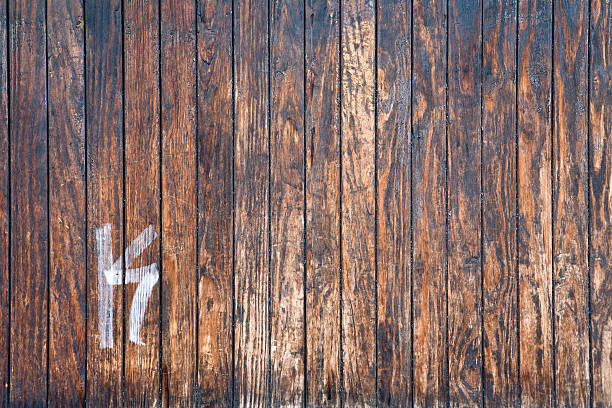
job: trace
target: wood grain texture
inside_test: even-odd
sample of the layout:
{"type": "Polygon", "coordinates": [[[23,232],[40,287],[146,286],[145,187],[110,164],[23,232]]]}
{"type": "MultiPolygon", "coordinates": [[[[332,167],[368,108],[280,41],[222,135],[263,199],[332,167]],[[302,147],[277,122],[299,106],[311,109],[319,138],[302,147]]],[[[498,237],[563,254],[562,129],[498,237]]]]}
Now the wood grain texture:
{"type": "Polygon", "coordinates": [[[86,267],[86,219],[85,138],[84,25],[82,1],[47,1],[49,140],[49,241],[50,249],[49,292],[49,386],[48,399],[50,404],[68,406],[83,405],[85,401],[86,343],[86,267]]]}
{"type": "Polygon", "coordinates": [[[483,245],[483,280],[484,330],[483,334],[484,356],[484,406],[517,406],[519,396],[518,383],[517,283],[516,220],[516,196],[517,190],[516,169],[516,66],[517,8],[516,0],[484,0],[483,7],[483,123],[482,161],[483,211],[482,227],[483,245]]]}
{"type": "Polygon", "coordinates": [[[306,110],[305,114],[306,140],[306,318],[307,345],[306,405],[310,407],[336,407],[340,406],[340,256],[340,104],[340,78],[339,41],[340,29],[339,0],[306,0],[306,110]]]}
{"type": "Polygon", "coordinates": [[[342,250],[342,298],[343,374],[344,400],[347,405],[373,406],[376,402],[376,337],[375,234],[375,120],[374,104],[375,66],[375,9],[373,0],[361,0],[351,1],[343,0],[341,11],[342,37],[341,44],[341,138],[342,221],[341,228],[342,250]]]}
{"type": "Polygon", "coordinates": [[[198,230],[199,259],[198,290],[199,297],[198,336],[198,406],[229,407],[232,403],[232,382],[233,368],[232,364],[233,262],[233,199],[232,182],[233,162],[232,101],[232,3],[222,0],[199,0],[198,5],[198,102],[198,205],[199,209],[198,230]]]}
{"type": "Polygon", "coordinates": [[[98,282],[98,266],[96,230],[107,224],[111,227],[113,262],[123,253],[123,184],[122,180],[123,168],[122,37],[121,0],[86,0],[85,7],[86,29],[86,134],[87,190],[88,284],[87,295],[88,301],[87,354],[87,404],[91,406],[117,406],[122,404],[123,293],[120,287],[114,289],[113,298],[104,300],[112,307],[113,348],[101,348],[101,338],[99,330],[99,294],[102,282],[98,282]]]}
{"type": "Polygon", "coordinates": [[[446,270],[447,266],[446,229],[447,212],[446,207],[446,112],[446,75],[447,69],[446,50],[447,0],[431,0],[427,2],[414,2],[413,17],[413,117],[412,207],[413,215],[413,262],[414,398],[414,405],[420,407],[446,407],[448,385],[446,328],[447,306],[446,270]]]}
{"type": "Polygon", "coordinates": [[[162,256],[161,283],[162,331],[162,403],[171,406],[192,405],[196,374],[196,295],[197,291],[196,258],[196,100],[195,90],[197,78],[195,70],[196,54],[196,2],[175,0],[163,0],[161,7],[161,45],[162,105],[161,118],[162,140],[162,232],[161,236],[162,256]]]}
{"type": "Polygon", "coordinates": [[[552,4],[550,0],[519,0],[518,96],[518,215],[519,301],[520,371],[521,405],[528,407],[536,406],[553,407],[552,300],[552,251],[551,126],[552,30],[552,4]]]}
{"type": "Polygon", "coordinates": [[[448,98],[449,102],[448,169],[449,224],[448,301],[449,396],[451,406],[478,406],[482,404],[481,303],[481,132],[481,1],[451,0],[449,7],[449,51],[448,98]]]}
{"type": "Polygon", "coordinates": [[[26,406],[42,405],[46,402],[47,380],[48,271],[48,160],[46,78],[46,42],[45,3],[33,4],[23,0],[14,0],[9,3],[10,85],[10,152],[11,235],[10,239],[11,263],[11,295],[10,404],[26,406]]]}
{"type": "Polygon", "coordinates": [[[553,138],[553,258],[556,382],[556,404],[562,407],[568,406],[575,407],[589,405],[589,369],[588,296],[588,273],[587,246],[588,242],[587,193],[588,177],[587,160],[587,63],[588,5],[584,2],[565,2],[557,1],[554,5],[554,23],[553,138]]]}
{"type": "MultiPolygon", "coordinates": [[[[157,1],[128,0],[123,2],[124,12],[125,113],[125,237],[127,246],[150,225],[156,233],[160,233],[159,114],[159,71],[158,66],[159,44],[159,10],[157,1]]],[[[160,294],[158,281],[147,302],[139,338],[145,345],[139,345],[129,340],[129,318],[138,284],[125,284],[125,304],[124,329],[126,333],[124,372],[124,398],[126,406],[154,406],[158,403],[160,382],[159,371],[160,316],[159,300],[160,294]]],[[[160,265],[160,252],[159,239],[155,239],[149,246],[136,248],[141,254],[129,269],[155,264],[160,265]]]]}
{"type": "Polygon", "coordinates": [[[10,274],[9,245],[9,224],[10,204],[9,197],[9,114],[8,109],[9,105],[8,82],[8,23],[7,8],[8,0],[0,2],[0,60],[3,64],[0,68],[0,200],[0,338],[5,339],[0,347],[0,403],[4,406],[8,405],[9,377],[9,343],[10,323],[9,304],[10,300],[9,285],[10,274]]]}
{"type": "Polygon", "coordinates": [[[270,400],[273,407],[302,407],[304,391],[304,353],[305,349],[304,322],[304,129],[304,0],[279,0],[270,3],[270,119],[270,246],[271,254],[270,263],[271,285],[270,292],[271,335],[270,400]]]}
{"type": "Polygon", "coordinates": [[[612,156],[610,135],[612,134],[612,112],[610,104],[612,97],[612,90],[610,86],[612,79],[612,66],[609,59],[612,48],[612,9],[609,2],[597,0],[591,2],[590,75],[590,155],[591,227],[590,231],[591,255],[590,263],[591,267],[591,321],[593,392],[592,398],[594,407],[602,407],[612,406],[612,329],[612,275],[609,268],[612,261],[612,227],[611,222],[612,198],[612,156]]]}
{"type": "Polygon", "coordinates": [[[412,400],[411,361],[412,357],[411,308],[411,248],[411,103],[412,99],[411,78],[411,3],[404,1],[381,1],[377,3],[378,34],[377,39],[377,99],[377,204],[378,208],[377,227],[378,306],[377,353],[378,368],[377,401],[380,406],[389,407],[410,405],[412,400]]]}
{"type": "Polygon", "coordinates": [[[268,2],[263,0],[240,0],[234,6],[235,131],[234,138],[235,232],[235,335],[234,362],[235,378],[234,391],[236,399],[234,404],[243,407],[269,405],[270,366],[269,295],[270,282],[269,199],[269,107],[268,2]]]}

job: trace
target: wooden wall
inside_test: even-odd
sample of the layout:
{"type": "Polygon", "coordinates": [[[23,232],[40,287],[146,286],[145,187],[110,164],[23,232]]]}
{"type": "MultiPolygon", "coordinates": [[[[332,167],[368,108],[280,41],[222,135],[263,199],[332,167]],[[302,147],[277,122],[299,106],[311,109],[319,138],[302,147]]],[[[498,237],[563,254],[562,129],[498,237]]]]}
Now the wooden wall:
{"type": "Polygon", "coordinates": [[[511,406],[536,407],[612,407],[612,7],[601,0],[0,0],[0,406],[15,406],[400,407],[511,406]]]}

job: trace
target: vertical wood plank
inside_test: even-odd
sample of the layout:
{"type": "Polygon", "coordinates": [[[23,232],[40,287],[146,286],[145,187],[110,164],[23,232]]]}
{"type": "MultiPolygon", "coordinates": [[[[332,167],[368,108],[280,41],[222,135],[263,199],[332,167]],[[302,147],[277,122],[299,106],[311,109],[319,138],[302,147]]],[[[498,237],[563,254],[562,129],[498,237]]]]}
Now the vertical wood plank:
{"type": "Polygon", "coordinates": [[[481,129],[481,1],[451,0],[449,7],[449,72],[448,77],[449,121],[448,150],[449,174],[448,178],[449,214],[448,309],[449,387],[450,406],[478,406],[482,404],[481,299],[481,129]]]}
{"type": "Polygon", "coordinates": [[[375,50],[375,9],[373,0],[343,0],[341,12],[342,35],[341,78],[341,111],[342,140],[341,144],[342,216],[342,316],[344,401],[349,405],[373,406],[376,402],[375,378],[376,374],[376,347],[375,224],[375,127],[374,98],[375,68],[374,64],[375,50]]]}
{"type": "Polygon", "coordinates": [[[340,49],[339,0],[306,0],[306,111],[305,115],[306,131],[306,208],[307,212],[306,225],[306,281],[307,385],[307,407],[340,407],[340,304],[340,175],[339,166],[340,154],[339,55],[340,49]]]}
{"type": "Polygon", "coordinates": [[[593,407],[601,407],[612,406],[612,324],[612,275],[610,271],[612,241],[611,204],[610,196],[612,189],[612,154],[610,150],[612,129],[612,109],[610,105],[612,94],[610,83],[612,79],[612,65],[609,60],[612,49],[612,9],[609,2],[594,0],[591,4],[590,76],[590,121],[591,211],[591,322],[593,390],[593,407]]]}
{"type": "Polygon", "coordinates": [[[431,0],[427,2],[414,2],[413,19],[413,151],[412,205],[413,217],[413,244],[414,376],[414,406],[446,407],[448,383],[446,329],[447,307],[446,268],[447,259],[446,238],[446,132],[446,78],[447,0],[431,0]]]}
{"type": "Polygon", "coordinates": [[[49,282],[50,287],[49,338],[49,403],[55,405],[83,405],[85,401],[86,341],[86,249],[85,162],[84,37],[83,2],[79,0],[61,1],[47,1],[49,138],[49,181],[50,259],[49,282]]]}
{"type": "Polygon", "coordinates": [[[407,1],[385,1],[378,2],[377,47],[378,56],[377,85],[378,102],[377,107],[377,195],[378,215],[377,220],[378,298],[377,361],[381,362],[378,366],[378,404],[385,407],[406,406],[411,404],[411,358],[411,193],[411,56],[411,3],[407,1]]]}
{"type": "Polygon", "coordinates": [[[198,396],[200,406],[211,406],[228,407],[232,404],[232,363],[233,251],[233,199],[232,182],[233,162],[232,105],[232,3],[224,0],[199,0],[198,5],[198,156],[198,199],[199,211],[198,228],[199,258],[198,291],[199,295],[198,396]]]}
{"type": "Polygon", "coordinates": [[[28,406],[45,404],[47,387],[48,261],[48,160],[46,78],[46,45],[45,3],[34,4],[21,0],[12,0],[9,5],[10,43],[10,125],[11,228],[11,331],[10,404],[28,406]]]}
{"type": "MultiPolygon", "coordinates": [[[[125,236],[127,246],[150,226],[157,235],[160,231],[159,116],[159,71],[158,67],[159,37],[159,10],[157,1],[124,0],[125,92],[125,236]]],[[[159,348],[160,336],[159,282],[157,279],[150,297],[143,303],[138,301],[138,283],[125,284],[125,304],[124,327],[126,332],[124,371],[124,397],[126,406],[154,406],[158,403],[159,377],[159,348]],[[141,329],[137,338],[130,324],[130,316],[145,307],[141,329]],[[136,339],[144,344],[136,344],[136,339]]],[[[135,247],[136,253],[142,253],[127,270],[154,264],[160,265],[159,239],[155,239],[147,246],[140,245],[135,247]]]]}
{"type": "Polygon", "coordinates": [[[271,344],[270,390],[272,406],[287,407],[302,407],[304,391],[304,218],[304,28],[304,0],[279,0],[270,3],[270,114],[270,243],[271,255],[270,262],[271,286],[270,290],[271,344]]]}
{"type": "Polygon", "coordinates": [[[235,3],[234,37],[235,67],[235,155],[234,159],[235,195],[235,342],[234,358],[236,405],[248,407],[269,404],[269,358],[270,354],[269,309],[270,266],[269,227],[269,125],[268,121],[269,107],[268,2],[264,0],[240,0],[235,3]]]}
{"type": "Polygon", "coordinates": [[[87,162],[88,280],[88,310],[87,403],[91,406],[117,406],[122,404],[123,291],[121,286],[112,288],[105,280],[104,270],[119,259],[123,251],[123,158],[122,47],[121,28],[122,20],[120,0],[86,0],[85,12],[86,22],[86,107],[87,162]],[[112,249],[112,255],[110,260],[101,256],[103,248],[112,249]]]}
{"type": "Polygon", "coordinates": [[[196,124],[195,97],[196,19],[195,1],[163,0],[161,10],[161,42],[162,114],[161,118],[162,134],[162,232],[161,236],[162,254],[161,286],[162,290],[162,399],[166,393],[168,406],[191,405],[195,383],[196,335],[196,221],[196,175],[195,128],[196,124]]]}
{"type": "Polygon", "coordinates": [[[521,405],[526,406],[553,407],[552,322],[552,260],[551,121],[552,35],[552,2],[548,0],[519,0],[518,98],[518,209],[519,217],[518,221],[519,293],[520,371],[521,405]]]}
{"type": "Polygon", "coordinates": [[[9,374],[9,341],[10,325],[9,304],[10,300],[9,285],[10,281],[9,236],[9,216],[10,212],[9,191],[9,128],[8,103],[9,99],[8,88],[8,27],[7,8],[8,0],[0,2],[0,60],[3,64],[0,68],[0,189],[0,312],[0,337],[3,341],[0,350],[0,403],[8,406],[9,374]]]}
{"type": "Polygon", "coordinates": [[[518,358],[517,311],[516,195],[517,191],[516,170],[516,64],[517,7],[516,0],[485,0],[483,7],[483,142],[482,148],[483,224],[483,269],[484,339],[484,406],[516,406],[518,401],[518,358]]]}
{"type": "Polygon", "coordinates": [[[588,299],[587,260],[588,229],[587,224],[587,162],[587,59],[588,7],[586,2],[574,2],[556,1],[554,5],[554,29],[553,160],[553,264],[555,329],[556,393],[558,406],[587,406],[589,402],[589,344],[587,304],[588,299]]]}

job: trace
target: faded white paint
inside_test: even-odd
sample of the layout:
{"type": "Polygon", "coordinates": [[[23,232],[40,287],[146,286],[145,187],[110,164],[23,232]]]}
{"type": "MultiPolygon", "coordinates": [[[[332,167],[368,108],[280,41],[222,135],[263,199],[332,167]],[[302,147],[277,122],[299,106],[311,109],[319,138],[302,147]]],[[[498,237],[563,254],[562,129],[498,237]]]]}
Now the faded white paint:
{"type": "MultiPolygon", "coordinates": [[[[122,255],[113,263],[111,229],[110,223],[105,225],[96,231],[96,235],[98,247],[98,326],[100,339],[99,348],[113,348],[113,286],[122,285],[122,255]]],[[[150,224],[139,236],[134,239],[126,249],[124,254],[126,272],[125,283],[139,283],[134,295],[130,309],[129,326],[129,340],[138,345],[145,345],[140,338],[140,331],[148,302],[154,286],[159,281],[159,272],[156,263],[135,269],[128,269],[134,260],[158,237],[150,224]]]]}

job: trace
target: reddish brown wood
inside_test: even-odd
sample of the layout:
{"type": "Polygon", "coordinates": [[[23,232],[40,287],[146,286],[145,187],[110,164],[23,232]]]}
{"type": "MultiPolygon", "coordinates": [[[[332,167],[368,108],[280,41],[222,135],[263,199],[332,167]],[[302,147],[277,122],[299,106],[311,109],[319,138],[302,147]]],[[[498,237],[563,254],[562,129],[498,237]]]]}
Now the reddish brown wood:
{"type": "Polygon", "coordinates": [[[587,142],[587,63],[588,5],[584,2],[569,3],[556,1],[554,5],[553,104],[553,271],[555,345],[556,405],[563,407],[588,406],[590,397],[589,342],[587,304],[588,300],[587,259],[588,230],[587,205],[587,142]]]}
{"type": "Polygon", "coordinates": [[[232,403],[232,368],[233,264],[233,211],[232,181],[233,159],[232,108],[232,3],[224,0],[199,0],[198,5],[198,124],[198,232],[199,257],[198,292],[199,296],[198,337],[198,402],[200,406],[229,407],[232,403]]]}
{"type": "Polygon", "coordinates": [[[270,357],[269,292],[270,285],[269,196],[269,104],[268,27],[269,21],[267,0],[245,0],[236,2],[234,12],[235,129],[234,138],[235,234],[235,289],[234,404],[242,406],[256,406],[268,404],[270,379],[269,372],[270,357]]]}
{"type": "Polygon", "coordinates": [[[448,381],[447,365],[446,320],[447,316],[446,265],[447,260],[446,241],[446,132],[446,17],[447,2],[435,0],[427,3],[414,2],[413,19],[413,151],[412,178],[413,243],[413,276],[414,384],[414,406],[446,406],[448,381]]]}
{"type": "Polygon", "coordinates": [[[482,63],[481,56],[481,0],[475,2],[468,0],[451,0],[449,6],[448,95],[449,107],[448,162],[449,231],[448,294],[449,401],[451,406],[478,406],[482,404],[481,273],[481,123],[481,83],[482,63]]]}
{"type": "Polygon", "coordinates": [[[49,134],[49,195],[50,259],[49,282],[50,287],[49,308],[49,383],[48,399],[52,405],[83,405],[85,401],[86,345],[86,233],[85,128],[84,35],[83,6],[82,1],[49,1],[47,13],[49,134]]]}
{"type": "MultiPolygon", "coordinates": [[[[159,39],[159,15],[158,2],[152,1],[144,3],[136,0],[128,0],[123,2],[124,12],[125,112],[125,237],[127,246],[150,225],[158,235],[160,231],[159,116],[159,71],[158,67],[159,39]]],[[[160,383],[159,372],[160,313],[159,304],[159,280],[147,302],[139,338],[145,345],[138,345],[129,339],[129,318],[138,284],[125,284],[125,305],[124,328],[126,334],[124,370],[124,397],[126,406],[155,406],[158,402],[158,392],[160,383]]],[[[146,247],[137,249],[141,254],[129,269],[160,263],[160,253],[159,238],[146,247]]]]}
{"type": "Polygon", "coordinates": [[[483,280],[484,330],[483,334],[484,356],[484,406],[517,406],[519,396],[518,383],[517,283],[516,220],[517,193],[516,166],[516,68],[517,7],[516,0],[485,0],[483,6],[483,118],[482,168],[483,204],[482,234],[483,238],[483,280]]]}
{"type": "Polygon", "coordinates": [[[339,58],[340,44],[339,0],[306,0],[306,110],[305,114],[306,144],[306,297],[307,368],[306,379],[307,384],[306,405],[310,407],[336,407],[340,406],[340,256],[340,196],[339,173],[340,151],[339,58]]]}
{"type": "Polygon", "coordinates": [[[85,6],[86,28],[86,113],[87,223],[88,284],[87,293],[88,309],[87,346],[87,403],[92,406],[117,406],[122,404],[123,293],[121,286],[113,287],[113,297],[107,300],[113,312],[112,319],[113,330],[110,334],[113,340],[112,348],[102,348],[99,326],[99,290],[102,283],[98,281],[98,242],[95,231],[110,223],[111,244],[114,263],[123,253],[123,181],[123,130],[122,75],[121,4],[119,0],[86,0],[85,6]]]}
{"type": "Polygon", "coordinates": [[[305,349],[304,320],[304,165],[304,5],[302,0],[281,0],[271,3],[270,14],[270,119],[270,245],[271,254],[270,263],[271,285],[270,299],[271,337],[270,398],[272,406],[288,407],[293,406],[302,406],[304,391],[304,353],[305,349]]]}
{"type": "MultiPolygon", "coordinates": [[[[196,169],[196,132],[195,90],[196,84],[195,59],[196,55],[196,16],[195,3],[176,0],[164,0],[161,6],[161,42],[162,108],[161,112],[162,146],[161,160],[162,184],[162,220],[161,235],[162,261],[161,271],[162,355],[162,369],[166,375],[168,400],[161,402],[173,407],[192,404],[196,373],[196,274],[196,197],[195,193],[196,169]]],[[[165,381],[162,377],[162,395],[165,381]]]]}
{"type": "Polygon", "coordinates": [[[590,70],[589,74],[590,88],[590,161],[591,177],[590,181],[591,197],[591,257],[590,261],[591,271],[590,283],[591,307],[592,371],[592,394],[593,406],[600,407],[612,406],[612,340],[612,275],[609,268],[612,254],[612,230],[610,210],[610,194],[612,186],[612,155],[610,151],[610,136],[612,132],[612,113],[610,103],[612,96],[610,85],[612,78],[612,65],[608,59],[612,48],[610,42],[612,35],[612,11],[610,3],[597,0],[591,2],[590,70]]]}
{"type": "Polygon", "coordinates": [[[378,306],[377,351],[378,369],[377,400],[379,405],[389,407],[410,405],[412,400],[411,360],[412,356],[411,341],[411,259],[412,255],[411,228],[411,109],[412,98],[411,77],[411,12],[410,1],[379,1],[377,5],[378,32],[377,39],[377,160],[377,228],[378,306]]]}
{"type": "Polygon", "coordinates": [[[10,398],[9,405],[43,405],[46,401],[47,379],[48,271],[48,159],[46,79],[46,44],[45,3],[32,4],[23,0],[13,0],[9,2],[10,82],[10,178],[11,216],[10,259],[11,299],[10,398]]]}
{"type": "Polygon", "coordinates": [[[344,1],[342,2],[341,81],[341,119],[342,139],[341,143],[342,217],[341,231],[342,247],[342,345],[344,401],[348,405],[374,406],[376,402],[375,366],[376,350],[375,223],[375,122],[374,118],[375,48],[375,12],[373,0],[344,1]]]}
{"type": "Polygon", "coordinates": [[[518,92],[518,205],[519,308],[521,405],[529,407],[534,406],[553,407],[552,322],[552,253],[551,128],[552,28],[552,4],[550,0],[520,0],[519,5],[518,92]]]}

